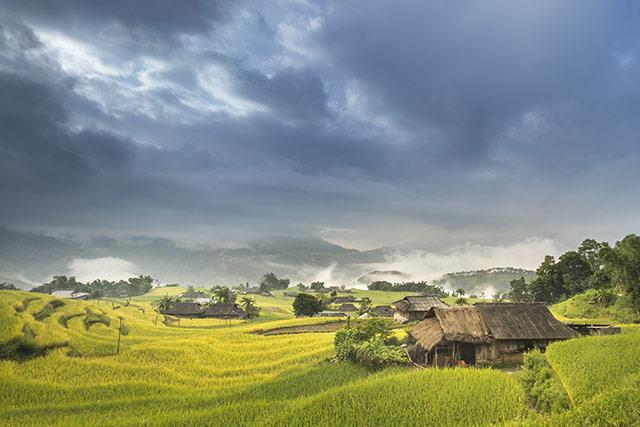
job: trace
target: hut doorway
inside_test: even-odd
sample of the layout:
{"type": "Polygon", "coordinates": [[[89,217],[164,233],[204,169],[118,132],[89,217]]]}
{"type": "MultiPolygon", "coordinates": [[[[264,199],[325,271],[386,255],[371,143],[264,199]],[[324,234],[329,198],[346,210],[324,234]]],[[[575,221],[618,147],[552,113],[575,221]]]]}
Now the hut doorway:
{"type": "Polygon", "coordinates": [[[475,349],[475,345],[468,343],[459,343],[458,346],[459,352],[459,356],[460,360],[462,360],[467,364],[475,364],[476,360],[475,349]]]}

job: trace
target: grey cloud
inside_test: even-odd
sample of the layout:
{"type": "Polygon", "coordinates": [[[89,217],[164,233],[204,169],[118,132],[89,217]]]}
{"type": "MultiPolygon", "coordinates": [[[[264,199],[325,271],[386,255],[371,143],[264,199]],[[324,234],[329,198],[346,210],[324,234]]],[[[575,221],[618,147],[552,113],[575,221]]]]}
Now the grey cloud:
{"type": "Polygon", "coordinates": [[[607,202],[626,212],[639,208],[630,182],[637,181],[640,41],[637,19],[640,9],[635,3],[558,2],[544,1],[527,4],[496,1],[455,5],[444,2],[371,2],[366,7],[347,3],[292,5],[283,0],[271,8],[261,3],[159,2],[0,2],[13,20],[3,20],[0,35],[0,172],[2,197],[11,202],[0,209],[0,221],[73,227],[146,227],[160,232],[191,228],[249,230],[256,233],[292,231],[312,233],[323,227],[352,229],[382,243],[413,238],[434,245],[457,244],[469,238],[481,244],[539,234],[574,240],[571,223],[584,230],[610,230],[601,219],[611,215],[607,202]],[[37,36],[42,29],[83,41],[88,52],[117,71],[109,74],[86,72],[87,63],[69,71],[37,36]],[[203,87],[201,78],[211,66],[214,71],[212,87],[203,87]],[[233,102],[252,106],[234,110],[233,102]]]}

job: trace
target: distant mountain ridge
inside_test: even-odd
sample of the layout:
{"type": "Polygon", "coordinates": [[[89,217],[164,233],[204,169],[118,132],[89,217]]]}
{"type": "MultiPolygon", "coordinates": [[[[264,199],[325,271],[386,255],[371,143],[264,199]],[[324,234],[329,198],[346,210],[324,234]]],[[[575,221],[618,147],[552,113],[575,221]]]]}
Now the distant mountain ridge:
{"type": "MultiPolygon", "coordinates": [[[[133,274],[148,274],[164,283],[178,283],[197,286],[234,285],[247,282],[255,285],[263,274],[271,272],[291,279],[292,283],[320,280],[330,285],[366,285],[376,280],[395,282],[411,281],[411,277],[402,271],[381,268],[402,250],[383,248],[363,251],[343,247],[312,236],[273,236],[256,240],[238,248],[185,247],[170,239],[149,237],[134,237],[123,239],[100,237],[81,239],[49,236],[0,228],[0,282],[5,281],[22,288],[29,288],[31,283],[39,284],[50,280],[53,275],[70,275],[70,263],[78,259],[90,259],[114,257],[134,264],[133,274]]],[[[532,271],[509,267],[498,267],[493,269],[450,273],[443,276],[434,283],[449,289],[463,288],[470,293],[479,293],[490,287],[501,292],[507,291],[510,280],[523,276],[529,280],[536,275],[532,271]]]]}
{"type": "Polygon", "coordinates": [[[536,275],[535,271],[520,268],[508,267],[494,267],[494,268],[478,270],[447,273],[435,281],[435,284],[450,290],[463,289],[465,290],[466,295],[473,295],[491,297],[497,293],[504,293],[510,291],[510,282],[521,277],[525,278],[527,282],[535,279],[536,275]]]}

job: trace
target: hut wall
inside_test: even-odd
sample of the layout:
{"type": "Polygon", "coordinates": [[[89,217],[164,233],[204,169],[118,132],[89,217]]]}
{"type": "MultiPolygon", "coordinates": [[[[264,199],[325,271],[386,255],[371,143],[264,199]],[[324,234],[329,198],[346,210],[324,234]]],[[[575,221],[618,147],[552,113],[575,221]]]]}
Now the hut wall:
{"type": "Polygon", "coordinates": [[[403,316],[408,318],[410,322],[411,321],[417,321],[426,319],[427,311],[411,311],[409,312],[402,313],[403,316]]]}

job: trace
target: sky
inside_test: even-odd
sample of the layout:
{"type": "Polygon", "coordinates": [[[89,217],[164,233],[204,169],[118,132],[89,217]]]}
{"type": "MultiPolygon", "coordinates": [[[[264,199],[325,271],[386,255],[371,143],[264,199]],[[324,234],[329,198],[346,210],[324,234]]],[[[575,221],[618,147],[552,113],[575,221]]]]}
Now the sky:
{"type": "Polygon", "coordinates": [[[531,243],[544,249],[573,247],[586,237],[614,241],[638,230],[640,159],[640,5],[637,1],[541,0],[533,2],[494,1],[276,1],[137,0],[0,1],[0,225],[20,229],[112,235],[152,235],[198,239],[226,245],[265,235],[310,235],[355,248],[400,247],[444,251],[454,248],[513,248],[531,243]]]}

